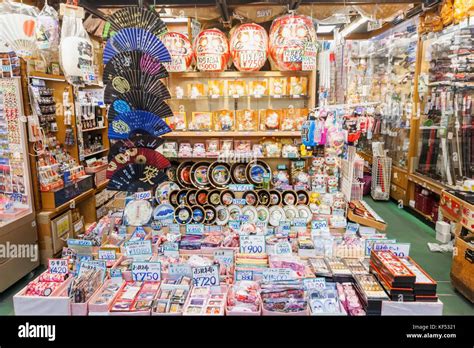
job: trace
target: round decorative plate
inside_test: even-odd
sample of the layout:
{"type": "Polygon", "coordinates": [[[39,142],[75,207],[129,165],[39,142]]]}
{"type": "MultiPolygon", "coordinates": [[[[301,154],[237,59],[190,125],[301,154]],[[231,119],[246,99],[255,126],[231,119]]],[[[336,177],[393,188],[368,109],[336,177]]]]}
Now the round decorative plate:
{"type": "Polygon", "coordinates": [[[271,190],[269,191],[270,197],[270,206],[279,205],[280,205],[282,200],[280,191],[275,190],[271,190]]]}
{"type": "Polygon", "coordinates": [[[222,205],[220,205],[216,207],[216,224],[221,226],[227,224],[227,223],[229,219],[229,213],[228,208],[222,205]]]}
{"type": "Polygon", "coordinates": [[[231,180],[230,169],[230,165],[226,163],[218,162],[214,162],[209,166],[208,173],[208,179],[212,186],[219,188],[226,188],[228,184],[229,184],[231,180]]]}
{"type": "Polygon", "coordinates": [[[257,206],[259,202],[259,199],[257,194],[256,191],[245,191],[242,196],[242,198],[246,200],[246,204],[249,205],[253,206],[257,206]]]}
{"type": "Polygon", "coordinates": [[[309,223],[312,221],[313,214],[311,210],[308,206],[304,205],[298,205],[297,207],[299,218],[305,218],[308,224],[309,223]]]}
{"type": "Polygon", "coordinates": [[[207,162],[196,162],[191,169],[191,174],[190,178],[193,185],[198,188],[206,188],[210,186],[210,185],[208,177],[208,171],[210,164],[207,162]]]}
{"type": "Polygon", "coordinates": [[[257,222],[258,218],[258,216],[257,209],[253,206],[245,206],[242,210],[242,215],[244,215],[248,216],[248,221],[249,223],[253,223],[257,222]]]}
{"type": "Polygon", "coordinates": [[[270,216],[268,208],[264,206],[261,205],[256,207],[257,213],[257,217],[259,222],[263,222],[268,223],[269,217],[270,216]]]}
{"type": "Polygon", "coordinates": [[[221,191],[217,189],[213,190],[208,193],[208,204],[210,204],[214,206],[216,206],[220,205],[220,197],[221,191]]]}
{"type": "Polygon", "coordinates": [[[177,169],[180,164],[179,162],[175,161],[171,161],[171,166],[165,169],[165,173],[167,176],[169,181],[174,182],[178,182],[177,177],[177,169]]]}
{"type": "Polygon", "coordinates": [[[124,212],[125,219],[129,226],[141,226],[147,224],[150,220],[152,216],[153,212],[152,206],[148,201],[144,200],[133,200],[126,205],[124,212]]]}
{"type": "Polygon", "coordinates": [[[179,184],[183,187],[185,187],[189,188],[193,187],[193,184],[191,180],[191,170],[195,162],[191,161],[184,161],[178,166],[177,171],[177,180],[179,184]]]}
{"type": "Polygon", "coordinates": [[[271,182],[271,169],[269,165],[265,162],[260,160],[249,162],[246,168],[246,176],[249,183],[254,184],[258,188],[263,187],[264,181],[264,176],[268,174],[268,178],[271,182]]]}
{"type": "Polygon", "coordinates": [[[201,189],[196,191],[196,200],[197,204],[202,205],[206,205],[208,200],[208,190],[206,189],[201,189]]]}
{"type": "Polygon", "coordinates": [[[169,201],[169,196],[171,191],[175,190],[179,190],[179,186],[174,182],[170,181],[166,181],[166,182],[161,183],[157,188],[155,192],[155,198],[156,200],[159,204],[164,203],[169,201]]]}
{"type": "Polygon", "coordinates": [[[297,198],[297,204],[301,204],[305,205],[309,204],[309,196],[308,192],[307,192],[303,190],[298,190],[297,192],[296,190],[297,198]]]}
{"type": "Polygon", "coordinates": [[[166,220],[171,219],[171,221],[174,217],[174,213],[175,209],[172,205],[168,204],[161,204],[156,207],[153,212],[153,219],[157,221],[162,220],[166,220]]]}
{"type": "Polygon", "coordinates": [[[297,197],[296,192],[287,190],[282,193],[282,201],[283,205],[296,205],[297,203],[297,197]]]}
{"type": "Polygon", "coordinates": [[[264,190],[259,190],[258,192],[257,190],[258,199],[259,197],[259,202],[260,204],[265,206],[269,206],[270,202],[270,194],[268,191],[264,190]]]}
{"type": "Polygon", "coordinates": [[[206,214],[204,209],[200,206],[196,205],[191,207],[192,214],[192,218],[193,222],[198,223],[202,223],[204,222],[206,218],[206,214]]]}
{"type": "Polygon", "coordinates": [[[177,207],[179,205],[178,202],[177,197],[178,199],[178,192],[179,194],[180,190],[172,190],[169,194],[169,202],[172,206],[177,207]]]}
{"type": "Polygon", "coordinates": [[[247,164],[243,163],[234,163],[231,167],[230,172],[231,170],[231,174],[232,180],[235,184],[245,184],[247,183],[246,170],[247,164]]]}
{"type": "Polygon", "coordinates": [[[190,223],[192,219],[192,211],[190,207],[184,205],[177,207],[175,210],[175,219],[178,224],[182,224],[182,225],[190,223]]]}
{"type": "Polygon", "coordinates": [[[291,221],[298,217],[299,217],[299,213],[296,207],[291,205],[288,205],[283,207],[284,213],[285,211],[285,216],[286,220],[290,220],[291,221]]]}
{"type": "Polygon", "coordinates": [[[205,205],[203,208],[205,212],[205,223],[208,224],[213,224],[216,220],[216,208],[210,205],[205,205]]]}
{"type": "Polygon", "coordinates": [[[189,191],[188,189],[182,189],[178,192],[176,200],[178,205],[181,205],[187,203],[186,201],[186,197],[189,191]]]}
{"type": "Polygon", "coordinates": [[[186,203],[190,206],[193,206],[197,204],[196,196],[197,192],[197,190],[195,189],[189,189],[185,199],[186,203]]]}
{"type": "Polygon", "coordinates": [[[237,221],[240,220],[240,216],[242,213],[242,211],[240,207],[236,205],[232,205],[228,207],[229,216],[229,220],[233,220],[237,221]]]}
{"type": "Polygon", "coordinates": [[[222,205],[229,206],[233,204],[233,200],[235,199],[235,195],[233,191],[229,190],[223,190],[220,196],[220,200],[222,205]]]}
{"type": "Polygon", "coordinates": [[[282,207],[276,206],[274,206],[269,208],[269,224],[274,227],[279,226],[280,222],[280,221],[285,220],[285,212],[282,207]]]}

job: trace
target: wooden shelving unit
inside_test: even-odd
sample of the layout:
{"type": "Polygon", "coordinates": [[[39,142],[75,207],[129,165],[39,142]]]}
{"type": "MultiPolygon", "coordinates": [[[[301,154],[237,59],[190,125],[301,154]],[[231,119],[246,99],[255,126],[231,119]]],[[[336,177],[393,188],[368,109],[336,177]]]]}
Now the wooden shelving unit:
{"type": "Polygon", "coordinates": [[[176,131],[163,135],[164,138],[187,138],[185,137],[193,138],[206,137],[210,138],[215,137],[296,137],[301,136],[301,131],[224,131],[220,132],[212,131],[184,131],[180,132],[176,131]]]}

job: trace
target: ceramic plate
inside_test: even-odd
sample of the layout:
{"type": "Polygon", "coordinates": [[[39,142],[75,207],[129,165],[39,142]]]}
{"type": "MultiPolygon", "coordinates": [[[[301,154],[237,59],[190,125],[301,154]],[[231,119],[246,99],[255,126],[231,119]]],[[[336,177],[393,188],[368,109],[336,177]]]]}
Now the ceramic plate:
{"type": "Polygon", "coordinates": [[[158,206],[154,209],[153,215],[153,219],[157,221],[162,220],[164,220],[173,219],[174,215],[175,208],[172,205],[168,204],[162,204],[158,206]]]}
{"type": "Polygon", "coordinates": [[[285,220],[285,212],[282,207],[276,206],[274,206],[269,208],[269,224],[274,227],[279,226],[280,222],[280,221],[285,220]]]}
{"type": "Polygon", "coordinates": [[[208,177],[208,171],[210,164],[207,162],[196,162],[191,169],[191,175],[190,177],[191,181],[195,187],[200,188],[206,188],[210,186],[209,180],[208,177]]]}
{"type": "Polygon", "coordinates": [[[190,188],[194,186],[191,180],[191,170],[195,162],[191,161],[184,161],[178,166],[177,171],[177,180],[180,185],[184,187],[190,188]]]}
{"type": "Polygon", "coordinates": [[[208,173],[208,179],[212,186],[219,188],[226,188],[228,184],[229,184],[231,180],[230,171],[230,165],[226,163],[218,162],[214,162],[209,166],[208,173]]]}
{"type": "Polygon", "coordinates": [[[182,224],[182,225],[190,223],[192,219],[192,213],[191,209],[187,206],[182,205],[184,206],[180,206],[175,209],[175,219],[178,224],[182,224]]]}
{"type": "Polygon", "coordinates": [[[227,223],[229,219],[229,213],[228,208],[222,205],[220,205],[216,207],[216,224],[221,226],[227,224],[227,223]]]}

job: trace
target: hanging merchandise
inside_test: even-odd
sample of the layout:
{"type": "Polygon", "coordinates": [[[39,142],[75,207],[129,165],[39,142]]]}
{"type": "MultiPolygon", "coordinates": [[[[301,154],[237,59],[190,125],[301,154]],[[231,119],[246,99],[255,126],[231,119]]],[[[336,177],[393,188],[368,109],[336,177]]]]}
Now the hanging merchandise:
{"type": "Polygon", "coordinates": [[[152,11],[144,8],[136,7],[128,8],[121,9],[115,12],[108,18],[108,22],[110,23],[113,30],[118,31],[125,28],[139,28],[144,29],[148,32],[158,37],[160,37],[168,32],[167,26],[161,19],[156,11],[152,11]]]}
{"type": "Polygon", "coordinates": [[[244,24],[237,27],[232,33],[230,41],[230,49],[233,63],[239,71],[258,71],[263,67],[267,59],[268,43],[268,36],[266,30],[259,25],[252,23],[244,24]]]}
{"type": "Polygon", "coordinates": [[[191,42],[189,40],[186,36],[180,33],[176,32],[169,32],[164,34],[162,38],[163,43],[170,53],[171,57],[171,63],[164,63],[167,71],[172,72],[183,72],[189,70],[194,57],[194,53],[191,42]]]}
{"type": "Polygon", "coordinates": [[[30,58],[35,54],[37,50],[35,32],[37,23],[38,9],[32,6],[26,5],[22,3],[17,3],[6,0],[0,4],[0,36],[12,49],[19,56],[23,58],[30,58]]]}
{"type": "Polygon", "coordinates": [[[93,47],[88,35],[83,26],[81,17],[79,18],[68,16],[64,16],[63,19],[61,33],[61,39],[59,49],[60,62],[62,70],[68,82],[74,85],[80,85],[86,82],[94,80],[93,51],[93,47]]]}
{"type": "Polygon", "coordinates": [[[44,6],[42,9],[37,18],[36,33],[36,43],[41,55],[46,62],[57,61],[57,55],[59,44],[59,19],[58,14],[54,8],[48,5],[46,0],[44,6]]]}
{"type": "Polygon", "coordinates": [[[306,43],[316,43],[316,31],[312,19],[306,16],[289,14],[278,18],[274,20],[270,29],[269,42],[269,52],[273,62],[280,71],[295,71],[302,70],[303,53],[306,43]]]}
{"type": "Polygon", "coordinates": [[[194,49],[196,60],[196,66],[199,71],[225,71],[230,56],[228,40],[224,33],[218,29],[206,29],[208,30],[201,31],[194,41],[194,49]]]}

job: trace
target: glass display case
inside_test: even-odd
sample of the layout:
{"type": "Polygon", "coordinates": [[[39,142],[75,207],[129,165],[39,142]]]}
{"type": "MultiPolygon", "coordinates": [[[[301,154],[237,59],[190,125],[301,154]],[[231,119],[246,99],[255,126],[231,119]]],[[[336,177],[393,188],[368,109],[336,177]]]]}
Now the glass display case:
{"type": "Polygon", "coordinates": [[[455,25],[448,28],[439,33],[431,33],[423,38],[423,54],[419,82],[419,91],[421,110],[417,154],[414,167],[416,172],[432,179],[446,186],[461,186],[464,179],[472,179],[473,175],[472,110],[472,104],[474,80],[473,49],[474,27],[463,25],[455,25]]]}

